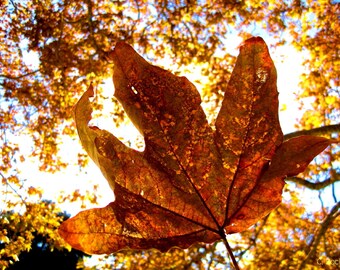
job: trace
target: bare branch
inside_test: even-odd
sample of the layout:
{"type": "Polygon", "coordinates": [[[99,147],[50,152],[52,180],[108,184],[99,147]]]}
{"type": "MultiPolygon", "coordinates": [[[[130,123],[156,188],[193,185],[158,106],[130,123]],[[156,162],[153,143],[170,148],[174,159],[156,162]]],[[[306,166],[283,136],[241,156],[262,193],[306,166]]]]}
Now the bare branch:
{"type": "Polygon", "coordinates": [[[333,206],[333,207],[330,212],[321,224],[319,231],[314,235],[310,245],[309,245],[307,257],[302,261],[298,269],[305,269],[305,266],[310,259],[314,257],[318,246],[322,237],[335,219],[335,218],[339,216],[340,212],[338,211],[340,207],[340,200],[339,202],[333,206]]]}
{"type": "Polygon", "coordinates": [[[286,140],[303,135],[326,136],[324,135],[326,135],[330,136],[331,134],[336,133],[340,134],[340,124],[336,124],[334,125],[330,125],[312,129],[310,130],[304,130],[298,131],[284,135],[284,140],[286,140]]]}
{"type": "Polygon", "coordinates": [[[14,187],[12,186],[7,178],[8,177],[5,177],[0,171],[0,175],[6,183],[7,186],[18,196],[25,206],[27,206],[27,205],[24,199],[14,187]]]}
{"type": "MultiPolygon", "coordinates": [[[[270,213],[263,219],[258,227],[255,227],[254,234],[255,235],[249,238],[251,243],[249,244],[247,248],[245,248],[240,252],[238,256],[239,257],[239,261],[243,256],[243,255],[247,253],[251,248],[256,246],[256,242],[258,237],[262,231],[267,222],[268,219],[271,213],[270,213]]],[[[277,210],[278,209],[274,210],[277,211],[277,210]]]]}
{"type": "Polygon", "coordinates": [[[14,80],[18,80],[22,78],[36,73],[40,71],[40,69],[39,69],[32,71],[18,76],[14,76],[2,74],[0,74],[0,78],[4,78],[14,80]]]}
{"type": "Polygon", "coordinates": [[[311,182],[308,180],[298,177],[292,177],[286,178],[286,181],[293,182],[297,184],[302,185],[312,190],[319,190],[324,188],[336,182],[339,182],[340,180],[340,174],[335,174],[336,178],[337,179],[331,178],[329,178],[321,182],[317,182],[315,183],[311,182]]]}

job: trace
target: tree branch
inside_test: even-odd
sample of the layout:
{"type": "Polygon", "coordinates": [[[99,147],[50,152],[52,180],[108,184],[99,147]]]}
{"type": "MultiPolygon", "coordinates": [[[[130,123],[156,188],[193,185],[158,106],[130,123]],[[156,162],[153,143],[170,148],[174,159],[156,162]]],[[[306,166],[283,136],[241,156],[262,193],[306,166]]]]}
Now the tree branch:
{"type": "Polygon", "coordinates": [[[340,181],[340,174],[335,174],[336,178],[337,179],[331,178],[329,178],[321,182],[317,182],[315,183],[311,182],[308,180],[298,177],[290,177],[286,178],[286,181],[293,182],[297,184],[302,185],[312,190],[319,190],[324,188],[332,184],[340,181]]]}
{"type": "Polygon", "coordinates": [[[310,135],[319,136],[330,135],[333,133],[339,133],[340,135],[340,124],[336,124],[334,125],[330,125],[312,129],[308,130],[303,130],[290,133],[284,135],[284,140],[286,140],[303,135],[310,135]]]}
{"type": "Polygon", "coordinates": [[[10,182],[7,177],[5,177],[0,171],[0,175],[5,182],[9,187],[21,200],[26,207],[27,207],[27,205],[24,199],[19,193],[10,183],[10,182]]]}
{"type": "Polygon", "coordinates": [[[309,260],[310,259],[314,257],[318,246],[320,242],[321,238],[326,232],[329,227],[335,219],[338,215],[339,217],[340,212],[338,211],[340,207],[340,200],[339,202],[333,206],[333,207],[330,212],[321,224],[321,226],[317,234],[314,235],[310,245],[309,246],[308,254],[306,258],[302,261],[299,267],[299,269],[305,269],[305,266],[309,260]]]}
{"type": "MultiPolygon", "coordinates": [[[[242,249],[242,251],[238,254],[239,260],[242,259],[243,255],[248,252],[251,248],[256,246],[256,242],[258,237],[262,231],[267,222],[268,219],[271,213],[269,213],[261,222],[259,227],[255,227],[254,234],[255,235],[249,238],[251,243],[249,244],[247,248],[242,249]]],[[[256,224],[255,226],[257,226],[256,224]]],[[[276,210],[277,212],[277,209],[276,210]]]]}
{"type": "MultiPolygon", "coordinates": [[[[90,36],[89,39],[92,43],[95,49],[97,55],[98,54],[100,56],[106,55],[105,51],[102,50],[97,41],[95,35],[94,27],[95,29],[93,18],[93,5],[92,0],[87,0],[88,10],[87,19],[89,27],[90,36]]],[[[94,53],[93,57],[95,55],[94,53]]]]}
{"type": "Polygon", "coordinates": [[[0,74],[0,78],[4,78],[14,80],[18,80],[22,78],[36,73],[40,71],[40,69],[39,69],[32,71],[18,76],[14,76],[2,74],[0,74]]]}

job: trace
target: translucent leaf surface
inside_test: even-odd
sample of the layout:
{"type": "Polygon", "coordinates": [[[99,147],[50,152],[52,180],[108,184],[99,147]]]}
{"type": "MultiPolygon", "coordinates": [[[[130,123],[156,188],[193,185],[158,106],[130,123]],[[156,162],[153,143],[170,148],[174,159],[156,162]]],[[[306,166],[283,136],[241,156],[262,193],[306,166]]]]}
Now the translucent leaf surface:
{"type": "Polygon", "coordinates": [[[116,200],[105,207],[84,211],[63,223],[59,230],[60,234],[74,247],[89,253],[110,253],[125,248],[141,249],[154,248],[165,251],[174,246],[186,248],[196,242],[210,243],[223,238],[225,234],[241,232],[258,221],[280,204],[284,178],[302,172],[315,156],[332,142],[319,137],[303,136],[284,142],[278,118],[278,93],[276,87],[276,71],[264,41],[258,37],[247,40],[240,49],[236,65],[225,92],[224,100],[216,121],[215,130],[210,126],[200,105],[201,99],[194,85],[185,78],[176,76],[165,70],[149,64],[128,45],[119,42],[111,55],[115,65],[113,79],[115,87],[115,95],[134,124],[144,136],[146,148],[142,153],[129,148],[108,132],[88,125],[92,111],[89,99],[93,94],[92,87],[86,92],[75,107],[75,118],[81,142],[90,156],[99,167],[114,191],[116,200]]]}

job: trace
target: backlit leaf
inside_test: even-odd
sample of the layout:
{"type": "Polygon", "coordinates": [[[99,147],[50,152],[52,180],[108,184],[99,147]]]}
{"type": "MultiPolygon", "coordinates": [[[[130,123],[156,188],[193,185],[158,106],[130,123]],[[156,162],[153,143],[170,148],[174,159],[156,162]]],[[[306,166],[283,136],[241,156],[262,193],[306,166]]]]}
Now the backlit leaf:
{"type": "Polygon", "coordinates": [[[174,246],[186,248],[196,242],[212,243],[228,234],[244,231],[280,204],[284,178],[301,173],[315,156],[333,141],[318,137],[304,136],[284,142],[278,118],[278,93],[276,87],[276,71],[264,40],[255,37],[246,41],[241,48],[234,70],[224,94],[224,100],[214,128],[210,126],[200,105],[201,99],[194,85],[185,78],[176,76],[165,70],[149,64],[126,43],[118,43],[111,56],[115,64],[113,78],[115,89],[115,95],[134,124],[145,138],[145,150],[141,152],[129,148],[108,132],[88,125],[92,111],[89,99],[93,94],[92,86],[81,98],[75,108],[75,119],[79,135],[84,148],[101,170],[115,193],[115,200],[106,207],[84,211],[63,223],[58,231],[71,246],[89,253],[111,253],[124,248],[141,249],[156,248],[164,252],[174,246]]]}

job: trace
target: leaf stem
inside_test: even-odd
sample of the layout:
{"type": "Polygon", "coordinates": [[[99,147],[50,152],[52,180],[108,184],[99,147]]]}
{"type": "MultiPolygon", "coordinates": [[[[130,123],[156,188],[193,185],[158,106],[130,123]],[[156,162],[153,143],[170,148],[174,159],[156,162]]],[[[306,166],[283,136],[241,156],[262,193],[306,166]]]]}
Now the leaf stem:
{"type": "Polygon", "coordinates": [[[241,270],[240,269],[236,260],[234,256],[231,248],[226,238],[226,236],[224,232],[224,231],[223,229],[220,233],[220,235],[222,238],[224,245],[225,245],[229,255],[231,259],[235,269],[237,270],[241,270]]]}

